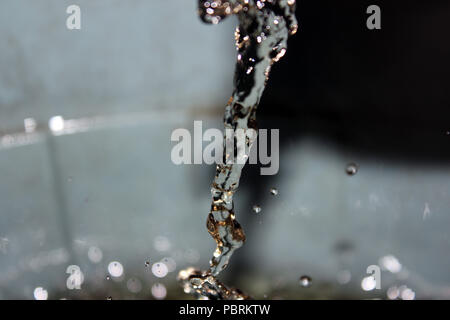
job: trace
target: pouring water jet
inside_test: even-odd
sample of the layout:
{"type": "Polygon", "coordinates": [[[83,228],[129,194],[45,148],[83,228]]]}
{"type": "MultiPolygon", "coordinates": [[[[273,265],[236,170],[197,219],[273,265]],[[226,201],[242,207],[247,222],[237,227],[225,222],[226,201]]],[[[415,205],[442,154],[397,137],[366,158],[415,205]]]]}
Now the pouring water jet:
{"type": "Polygon", "coordinates": [[[234,154],[226,154],[227,146],[235,141],[236,137],[232,135],[226,135],[224,142],[223,164],[219,164],[211,187],[212,201],[211,210],[207,219],[207,230],[216,242],[217,247],[210,262],[210,267],[208,271],[199,271],[192,268],[180,272],[178,278],[182,284],[186,293],[193,294],[200,298],[217,299],[245,299],[249,297],[235,289],[229,289],[216,279],[219,273],[226,268],[233,253],[245,243],[245,233],[235,218],[233,196],[239,185],[242,170],[245,165],[245,161],[234,162],[229,159],[235,159],[238,154],[247,159],[250,153],[250,149],[257,137],[252,133],[257,132],[256,111],[269,77],[272,65],[286,54],[288,37],[296,33],[298,28],[295,12],[296,0],[199,0],[199,15],[205,23],[217,24],[232,14],[237,16],[239,24],[235,32],[237,55],[234,83],[234,91],[225,109],[224,124],[225,130],[243,130],[246,135],[246,143],[233,149],[234,154]]]}

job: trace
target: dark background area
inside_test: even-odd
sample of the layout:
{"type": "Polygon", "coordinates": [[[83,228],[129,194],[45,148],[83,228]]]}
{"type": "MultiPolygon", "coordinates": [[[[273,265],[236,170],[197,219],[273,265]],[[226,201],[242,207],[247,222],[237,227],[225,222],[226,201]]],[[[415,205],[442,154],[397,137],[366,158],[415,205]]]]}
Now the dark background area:
{"type": "Polygon", "coordinates": [[[269,84],[261,103],[258,116],[261,127],[286,128],[286,121],[275,121],[274,117],[288,117],[296,120],[292,130],[282,130],[281,141],[310,132],[322,135],[331,141],[370,155],[374,153],[378,156],[406,158],[410,161],[447,161],[450,157],[450,95],[449,91],[450,57],[449,31],[450,27],[450,3],[446,1],[312,1],[298,1],[297,14],[300,27],[298,33],[290,39],[287,56],[274,66],[269,84]],[[381,30],[369,30],[366,26],[366,8],[374,3],[381,8],[381,30]]]}

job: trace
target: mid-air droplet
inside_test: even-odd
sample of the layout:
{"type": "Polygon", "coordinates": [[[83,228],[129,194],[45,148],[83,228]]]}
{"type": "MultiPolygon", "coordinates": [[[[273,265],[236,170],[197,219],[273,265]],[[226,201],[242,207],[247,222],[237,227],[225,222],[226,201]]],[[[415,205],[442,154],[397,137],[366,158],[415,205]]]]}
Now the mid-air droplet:
{"type": "Polygon", "coordinates": [[[262,210],[260,206],[258,205],[254,205],[253,207],[253,211],[256,213],[260,213],[262,210]]]}
{"type": "Polygon", "coordinates": [[[299,280],[299,284],[303,287],[307,288],[311,286],[312,282],[312,280],[309,276],[303,275],[305,276],[301,276],[299,280]]]}
{"type": "Polygon", "coordinates": [[[358,165],[354,163],[351,163],[347,165],[346,172],[349,176],[351,176],[355,175],[358,171],[358,165]]]}

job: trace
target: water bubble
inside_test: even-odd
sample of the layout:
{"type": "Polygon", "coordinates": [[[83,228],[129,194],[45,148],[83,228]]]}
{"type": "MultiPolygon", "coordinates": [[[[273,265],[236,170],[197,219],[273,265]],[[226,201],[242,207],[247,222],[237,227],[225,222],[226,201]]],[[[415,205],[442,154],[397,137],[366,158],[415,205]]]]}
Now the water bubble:
{"type": "Polygon", "coordinates": [[[127,282],[126,284],[129,291],[133,293],[139,293],[142,289],[142,285],[140,280],[136,278],[130,278],[127,282]]]}
{"type": "Polygon", "coordinates": [[[48,298],[48,291],[41,287],[36,287],[34,290],[33,295],[34,293],[34,298],[37,300],[47,300],[48,298]]]}
{"type": "Polygon", "coordinates": [[[278,195],[279,192],[278,191],[276,188],[271,188],[270,191],[271,194],[275,196],[278,195]]]}
{"type": "Polygon", "coordinates": [[[169,272],[172,272],[176,270],[176,263],[174,259],[169,257],[166,257],[161,260],[162,264],[163,262],[167,267],[169,272]]]}
{"type": "Polygon", "coordinates": [[[254,205],[252,209],[255,213],[260,213],[262,210],[262,208],[258,205],[254,205]]]}
{"type": "Polygon", "coordinates": [[[384,270],[387,270],[391,272],[392,273],[397,273],[401,271],[402,267],[401,263],[398,260],[395,256],[391,255],[388,255],[381,258],[380,257],[379,263],[384,270]]]}
{"type": "Polygon", "coordinates": [[[415,293],[412,289],[405,287],[401,290],[400,296],[402,300],[414,300],[415,298],[415,293]]]}
{"type": "Polygon", "coordinates": [[[351,278],[351,274],[349,270],[343,270],[339,272],[338,272],[337,276],[337,280],[339,284],[346,284],[350,282],[351,278]]]}
{"type": "Polygon", "coordinates": [[[101,249],[97,247],[93,246],[89,248],[88,252],[88,256],[89,260],[93,263],[98,263],[102,261],[103,255],[101,249]]]}
{"type": "Polygon", "coordinates": [[[166,288],[163,284],[159,283],[157,283],[152,286],[151,291],[154,298],[160,300],[165,298],[167,294],[167,292],[166,288]]]}
{"type": "Polygon", "coordinates": [[[400,289],[395,286],[391,287],[387,290],[387,295],[388,299],[393,300],[397,299],[398,298],[400,294],[400,289]]]}
{"type": "Polygon", "coordinates": [[[162,252],[170,250],[171,246],[169,239],[163,236],[159,236],[155,238],[154,242],[154,246],[156,250],[162,252]]]}
{"type": "Polygon", "coordinates": [[[123,271],[123,267],[121,263],[117,261],[112,261],[114,262],[110,262],[108,266],[108,271],[112,277],[118,277],[122,276],[124,269],[123,271]]]}
{"type": "Polygon", "coordinates": [[[167,275],[169,271],[167,266],[163,263],[162,262],[158,262],[158,263],[153,264],[152,268],[152,272],[155,276],[159,278],[163,278],[167,275]]]}
{"type": "Polygon", "coordinates": [[[51,118],[50,119],[48,123],[50,130],[55,133],[55,132],[59,132],[64,130],[65,125],[65,121],[63,117],[61,116],[55,116],[51,118]]]}
{"type": "Polygon", "coordinates": [[[351,163],[347,165],[346,172],[349,176],[351,176],[355,175],[358,171],[358,165],[354,163],[351,163]]]}
{"type": "Polygon", "coordinates": [[[305,276],[301,276],[299,280],[299,284],[303,287],[307,288],[311,286],[312,284],[312,280],[309,276],[303,275],[305,276]]]}
{"type": "Polygon", "coordinates": [[[364,278],[363,279],[361,282],[361,286],[364,291],[371,291],[375,289],[377,284],[377,283],[374,277],[373,276],[369,276],[364,278]]]}

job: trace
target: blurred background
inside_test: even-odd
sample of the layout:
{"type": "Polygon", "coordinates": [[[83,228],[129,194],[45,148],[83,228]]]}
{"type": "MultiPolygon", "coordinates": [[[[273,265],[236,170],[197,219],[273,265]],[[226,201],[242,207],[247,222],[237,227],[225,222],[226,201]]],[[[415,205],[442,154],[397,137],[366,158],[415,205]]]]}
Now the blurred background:
{"type": "MultiPolygon", "coordinates": [[[[81,30],[66,29],[66,9],[73,1],[3,0],[0,5],[0,299],[189,299],[176,282],[177,271],[189,266],[205,269],[216,245],[204,227],[210,204],[210,186],[214,173],[214,165],[174,165],[170,159],[172,130],[179,128],[193,129],[194,120],[202,120],[205,128],[222,128],[223,110],[232,90],[235,55],[233,32],[237,21],[233,18],[215,26],[202,24],[196,14],[197,0],[150,1],[78,0],[81,11],[81,30]]],[[[355,1],[349,2],[298,0],[299,33],[290,40],[287,56],[275,65],[258,113],[259,128],[280,128],[280,172],[274,176],[260,176],[258,165],[246,166],[235,201],[237,217],[248,237],[245,246],[236,252],[220,279],[258,299],[368,299],[450,299],[450,130],[449,57],[450,3],[446,1],[355,1]],[[382,30],[366,29],[366,8],[373,3],[382,7],[382,30]],[[377,289],[366,268],[372,265],[381,267],[381,289],[377,289]],[[252,210],[254,204],[261,207],[259,214],[252,210]]]]}

